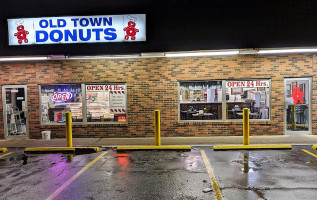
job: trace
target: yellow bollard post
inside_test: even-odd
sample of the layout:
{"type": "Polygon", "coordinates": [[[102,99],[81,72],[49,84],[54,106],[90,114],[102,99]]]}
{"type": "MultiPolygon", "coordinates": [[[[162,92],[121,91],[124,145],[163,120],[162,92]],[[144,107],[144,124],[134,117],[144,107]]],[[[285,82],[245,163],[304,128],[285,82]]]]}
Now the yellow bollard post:
{"type": "Polygon", "coordinates": [[[66,139],[67,147],[73,147],[72,140],[72,121],[71,112],[67,112],[65,113],[66,115],[66,139]]]}
{"type": "Polygon", "coordinates": [[[249,145],[249,110],[248,108],[244,108],[243,111],[243,145],[249,145]]]}
{"type": "Polygon", "coordinates": [[[160,130],[160,110],[156,110],[154,111],[155,125],[155,146],[161,146],[160,130]]]}
{"type": "Polygon", "coordinates": [[[292,107],[292,113],[291,118],[292,130],[295,131],[296,129],[296,121],[295,123],[296,115],[296,104],[293,104],[292,107]]]}

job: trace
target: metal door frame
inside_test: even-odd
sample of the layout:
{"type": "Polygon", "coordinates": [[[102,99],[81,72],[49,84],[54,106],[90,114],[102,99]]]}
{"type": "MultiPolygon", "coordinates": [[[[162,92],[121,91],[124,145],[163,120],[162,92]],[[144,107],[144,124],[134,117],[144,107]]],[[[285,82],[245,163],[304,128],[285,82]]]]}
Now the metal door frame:
{"type": "Polygon", "coordinates": [[[284,134],[287,135],[311,135],[312,133],[312,78],[310,77],[291,77],[289,78],[284,78],[284,99],[284,134]],[[309,107],[309,130],[307,131],[288,131],[287,128],[287,110],[286,105],[287,107],[286,100],[286,81],[288,81],[289,80],[308,80],[309,86],[309,107]]]}
{"type": "Polygon", "coordinates": [[[24,113],[24,115],[26,119],[26,134],[25,136],[28,140],[29,136],[29,123],[28,108],[27,91],[27,85],[4,85],[2,86],[2,90],[3,114],[4,132],[4,138],[6,139],[8,136],[8,129],[7,118],[6,93],[6,89],[11,88],[23,88],[24,90],[24,94],[26,109],[24,113]]]}

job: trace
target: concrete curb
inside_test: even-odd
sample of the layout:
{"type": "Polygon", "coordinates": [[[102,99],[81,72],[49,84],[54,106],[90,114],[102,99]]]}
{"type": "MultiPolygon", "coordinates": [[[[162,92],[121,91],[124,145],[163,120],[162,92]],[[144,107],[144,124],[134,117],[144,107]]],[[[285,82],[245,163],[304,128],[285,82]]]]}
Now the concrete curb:
{"type": "Polygon", "coordinates": [[[34,148],[25,148],[24,152],[27,153],[41,154],[50,153],[71,153],[69,154],[78,153],[90,153],[97,152],[99,151],[99,147],[36,147],[34,148]]]}
{"type": "Polygon", "coordinates": [[[7,148],[0,148],[0,153],[4,153],[7,152],[7,148]]]}
{"type": "Polygon", "coordinates": [[[191,146],[118,146],[117,149],[117,151],[137,151],[154,150],[166,150],[183,151],[191,151],[191,146]]]}
{"type": "Polygon", "coordinates": [[[229,145],[217,146],[213,146],[214,151],[231,150],[266,150],[270,149],[275,150],[288,150],[292,149],[292,145],[288,144],[282,144],[284,145],[276,144],[270,145],[229,145]]]}

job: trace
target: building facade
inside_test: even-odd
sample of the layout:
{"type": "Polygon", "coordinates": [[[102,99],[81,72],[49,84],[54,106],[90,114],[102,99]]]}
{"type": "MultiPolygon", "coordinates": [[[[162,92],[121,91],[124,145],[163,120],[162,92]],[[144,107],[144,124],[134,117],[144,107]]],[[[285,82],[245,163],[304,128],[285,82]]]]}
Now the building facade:
{"type": "Polygon", "coordinates": [[[242,135],[242,118],[240,112],[243,108],[250,108],[250,135],[268,135],[317,134],[317,100],[316,89],[317,66],[315,53],[290,54],[212,56],[208,57],[150,58],[61,60],[6,62],[0,62],[0,83],[2,87],[0,110],[0,139],[22,135],[32,139],[41,137],[41,131],[50,130],[53,138],[65,137],[64,110],[63,103],[68,103],[72,105],[79,102],[80,117],[73,121],[73,137],[150,137],[154,135],[154,110],[159,109],[161,113],[161,134],[166,137],[187,136],[233,136],[242,135]],[[112,99],[118,98],[111,93],[102,93],[102,97],[95,91],[89,91],[90,86],[102,87],[109,85],[124,88],[123,102],[124,114],[116,114],[120,111],[111,111],[113,104],[104,95],[110,95],[112,99]],[[57,105],[52,96],[59,92],[60,85],[64,86],[73,85],[64,95],[78,87],[72,95],[78,96],[78,100],[65,100],[57,105]],[[101,101],[107,101],[103,108],[92,108],[97,98],[101,101]],[[301,97],[295,102],[294,93],[297,87],[301,97]],[[100,111],[104,114],[93,114],[100,111]],[[94,112],[89,112],[90,107],[94,112]],[[21,88],[26,91],[20,92],[21,88]]]}

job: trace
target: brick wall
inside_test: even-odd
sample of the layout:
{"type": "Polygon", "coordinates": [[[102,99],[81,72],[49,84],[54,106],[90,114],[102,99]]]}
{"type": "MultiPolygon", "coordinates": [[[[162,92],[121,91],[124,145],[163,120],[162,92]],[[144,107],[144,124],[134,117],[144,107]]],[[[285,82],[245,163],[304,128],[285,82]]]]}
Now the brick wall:
{"type": "MultiPolygon", "coordinates": [[[[247,79],[266,78],[271,80],[271,105],[272,119],[268,122],[251,122],[250,135],[282,135],[284,128],[284,91],[283,85],[285,77],[312,77],[312,84],[313,134],[317,134],[317,112],[313,112],[317,109],[317,97],[316,92],[317,84],[315,76],[317,76],[317,67],[316,54],[291,54],[287,55],[271,55],[261,56],[255,55],[212,57],[164,58],[123,59],[103,60],[77,60],[0,63],[0,85],[19,84],[26,84],[28,89],[29,126],[30,138],[40,138],[42,130],[52,130],[52,137],[65,137],[65,126],[57,125],[40,125],[39,94],[38,85],[58,83],[127,82],[128,124],[124,125],[73,125],[73,137],[145,137],[154,135],[153,112],[156,108],[161,110],[161,130],[162,136],[202,136],[225,135],[242,135],[242,122],[178,122],[178,91],[177,84],[179,80],[247,79]]],[[[0,138],[4,138],[2,100],[1,96],[0,101],[0,138]]]]}

